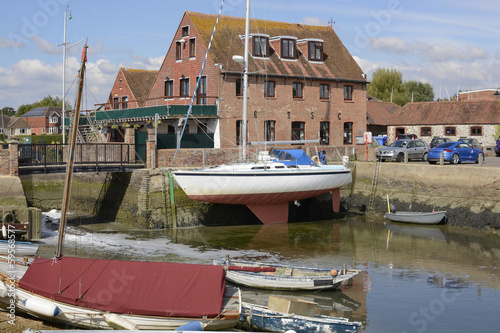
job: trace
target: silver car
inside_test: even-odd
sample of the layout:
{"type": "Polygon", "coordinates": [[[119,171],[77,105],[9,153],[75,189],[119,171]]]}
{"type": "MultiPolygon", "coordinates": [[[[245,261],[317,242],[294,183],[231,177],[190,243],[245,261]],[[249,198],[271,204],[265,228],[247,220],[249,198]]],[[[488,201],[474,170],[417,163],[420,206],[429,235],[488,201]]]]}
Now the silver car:
{"type": "Polygon", "coordinates": [[[377,159],[382,161],[387,160],[395,160],[399,162],[404,161],[404,151],[408,152],[408,160],[417,159],[427,161],[427,155],[430,148],[426,142],[422,140],[410,140],[404,139],[395,141],[386,147],[379,148],[376,152],[377,159]]]}

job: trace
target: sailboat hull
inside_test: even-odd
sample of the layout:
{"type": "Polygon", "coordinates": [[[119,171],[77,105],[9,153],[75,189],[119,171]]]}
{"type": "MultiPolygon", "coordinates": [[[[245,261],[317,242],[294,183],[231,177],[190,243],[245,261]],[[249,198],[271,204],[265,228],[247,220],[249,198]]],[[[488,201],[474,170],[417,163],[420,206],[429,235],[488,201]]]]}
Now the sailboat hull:
{"type": "Polygon", "coordinates": [[[172,172],[177,182],[189,198],[200,201],[223,204],[234,204],[247,205],[259,218],[264,223],[283,223],[284,214],[272,211],[288,209],[284,204],[292,201],[310,198],[333,191],[352,182],[352,176],[350,170],[342,166],[301,166],[293,168],[276,168],[278,165],[258,165],[254,164],[226,165],[210,168],[187,171],[176,171],[172,172]],[[267,221],[265,217],[272,215],[279,216],[278,221],[273,221],[273,217],[267,221]]]}

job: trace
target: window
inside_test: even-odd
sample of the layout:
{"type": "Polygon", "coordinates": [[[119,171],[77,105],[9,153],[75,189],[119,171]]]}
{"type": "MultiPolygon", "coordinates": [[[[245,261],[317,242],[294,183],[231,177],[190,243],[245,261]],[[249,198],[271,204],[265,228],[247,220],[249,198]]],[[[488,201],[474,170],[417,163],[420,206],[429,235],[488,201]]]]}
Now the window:
{"type": "Polygon", "coordinates": [[[445,135],[448,136],[455,136],[456,134],[456,128],[454,127],[445,127],[445,135]]]}
{"type": "Polygon", "coordinates": [[[253,36],[252,38],[253,42],[253,46],[252,50],[253,52],[253,56],[258,57],[267,57],[269,53],[269,37],[261,36],[253,36]]]}
{"type": "Polygon", "coordinates": [[[179,41],[177,41],[176,44],[176,60],[180,60],[182,57],[182,44],[184,44],[179,41]]]}
{"type": "Polygon", "coordinates": [[[281,57],[285,59],[294,59],[296,58],[295,54],[296,54],[295,40],[291,39],[281,39],[281,57]]]}
{"type": "Polygon", "coordinates": [[[320,122],[320,136],[321,144],[325,144],[328,145],[329,143],[329,122],[320,122]]]}
{"type": "Polygon", "coordinates": [[[182,28],[182,32],[181,30],[182,36],[183,37],[189,36],[189,26],[185,26],[183,27],[182,28]]]}
{"type": "Polygon", "coordinates": [[[470,129],[470,135],[473,136],[482,136],[482,127],[480,126],[472,126],[470,129]]]}
{"type": "Polygon", "coordinates": [[[113,109],[117,110],[118,108],[119,110],[119,97],[114,97],[113,100],[113,109]]]}
{"type": "Polygon", "coordinates": [[[122,100],[121,98],[122,104],[122,109],[128,109],[128,96],[122,96],[122,100]]]}
{"type": "Polygon", "coordinates": [[[264,122],[265,135],[264,138],[265,141],[275,141],[275,123],[277,123],[273,120],[268,120],[264,122]]]}
{"type": "Polygon", "coordinates": [[[199,81],[197,93],[197,104],[201,105],[205,105],[207,104],[207,100],[206,98],[207,94],[206,83],[206,77],[204,76],[203,75],[199,81]]]}
{"type": "Polygon", "coordinates": [[[329,99],[329,85],[327,84],[320,84],[320,99],[329,99]]]}
{"type": "Polygon", "coordinates": [[[189,95],[189,78],[183,78],[181,79],[180,80],[180,96],[183,97],[188,97],[189,95]]]}
{"type": "Polygon", "coordinates": [[[429,127],[422,127],[421,130],[421,136],[430,136],[432,135],[431,128],[429,127]]]}
{"type": "Polygon", "coordinates": [[[20,128],[19,130],[19,134],[27,134],[27,129],[25,128],[20,128]]]}
{"type": "Polygon", "coordinates": [[[275,82],[273,81],[265,81],[264,84],[264,96],[267,97],[275,97],[275,82]]]}
{"type": "Polygon", "coordinates": [[[173,85],[174,84],[173,80],[169,80],[168,77],[164,82],[164,95],[165,97],[170,98],[174,96],[173,85]]]}
{"type": "Polygon", "coordinates": [[[237,79],[236,82],[236,96],[243,96],[243,79],[237,79]]]}
{"type": "Polygon", "coordinates": [[[344,86],[344,100],[352,101],[352,96],[353,86],[344,86]]]}
{"type": "Polygon", "coordinates": [[[317,42],[312,41],[308,42],[308,56],[309,60],[318,61],[322,61],[323,59],[323,43],[321,42],[317,42]]]}
{"type": "Polygon", "coordinates": [[[304,140],[305,136],[305,123],[303,122],[292,122],[291,140],[304,140]]]}
{"type": "Polygon", "coordinates": [[[351,122],[345,122],[344,125],[344,144],[352,144],[353,140],[352,142],[353,136],[352,138],[353,127],[353,123],[351,122]]]}
{"type": "Polygon", "coordinates": [[[298,82],[295,82],[291,85],[293,85],[293,98],[303,98],[303,84],[298,82]]]}
{"type": "Polygon", "coordinates": [[[49,123],[58,123],[58,120],[59,118],[55,116],[51,116],[49,119],[49,123]]]}
{"type": "Polygon", "coordinates": [[[49,127],[49,133],[52,134],[58,134],[58,127],[49,127]]]}
{"type": "Polygon", "coordinates": [[[196,57],[196,40],[195,38],[191,38],[190,40],[189,38],[189,58],[196,57]]]}

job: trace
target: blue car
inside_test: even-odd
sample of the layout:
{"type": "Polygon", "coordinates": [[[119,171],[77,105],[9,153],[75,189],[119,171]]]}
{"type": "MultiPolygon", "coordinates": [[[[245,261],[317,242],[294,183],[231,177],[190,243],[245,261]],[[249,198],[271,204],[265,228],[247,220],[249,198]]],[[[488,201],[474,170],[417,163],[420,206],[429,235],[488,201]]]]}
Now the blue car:
{"type": "Polygon", "coordinates": [[[464,142],[458,141],[449,141],[441,144],[431,149],[428,153],[427,159],[430,164],[436,164],[440,159],[440,155],[442,151],[444,155],[444,161],[450,162],[450,164],[457,164],[463,162],[473,162],[477,163],[481,160],[484,161],[484,154],[482,150],[471,147],[470,145],[464,142]]]}
{"type": "Polygon", "coordinates": [[[500,135],[497,139],[496,144],[495,151],[496,157],[500,157],[500,135]]]}

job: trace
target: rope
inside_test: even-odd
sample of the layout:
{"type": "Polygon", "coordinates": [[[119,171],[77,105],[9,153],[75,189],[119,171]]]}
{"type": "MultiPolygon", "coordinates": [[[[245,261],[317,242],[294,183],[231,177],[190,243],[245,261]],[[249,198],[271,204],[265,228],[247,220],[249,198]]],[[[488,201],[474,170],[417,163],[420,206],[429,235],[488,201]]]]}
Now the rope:
{"type": "Polygon", "coordinates": [[[187,113],[186,117],[180,137],[177,143],[177,147],[172,162],[172,166],[177,155],[178,149],[179,151],[181,141],[190,115],[192,110],[192,108],[197,92],[203,73],[212,43],[216,30],[223,7],[224,3],[224,0],[222,0],[221,6],[218,15],[210,40],[205,56],[203,63],[197,82],[187,113]]]}

